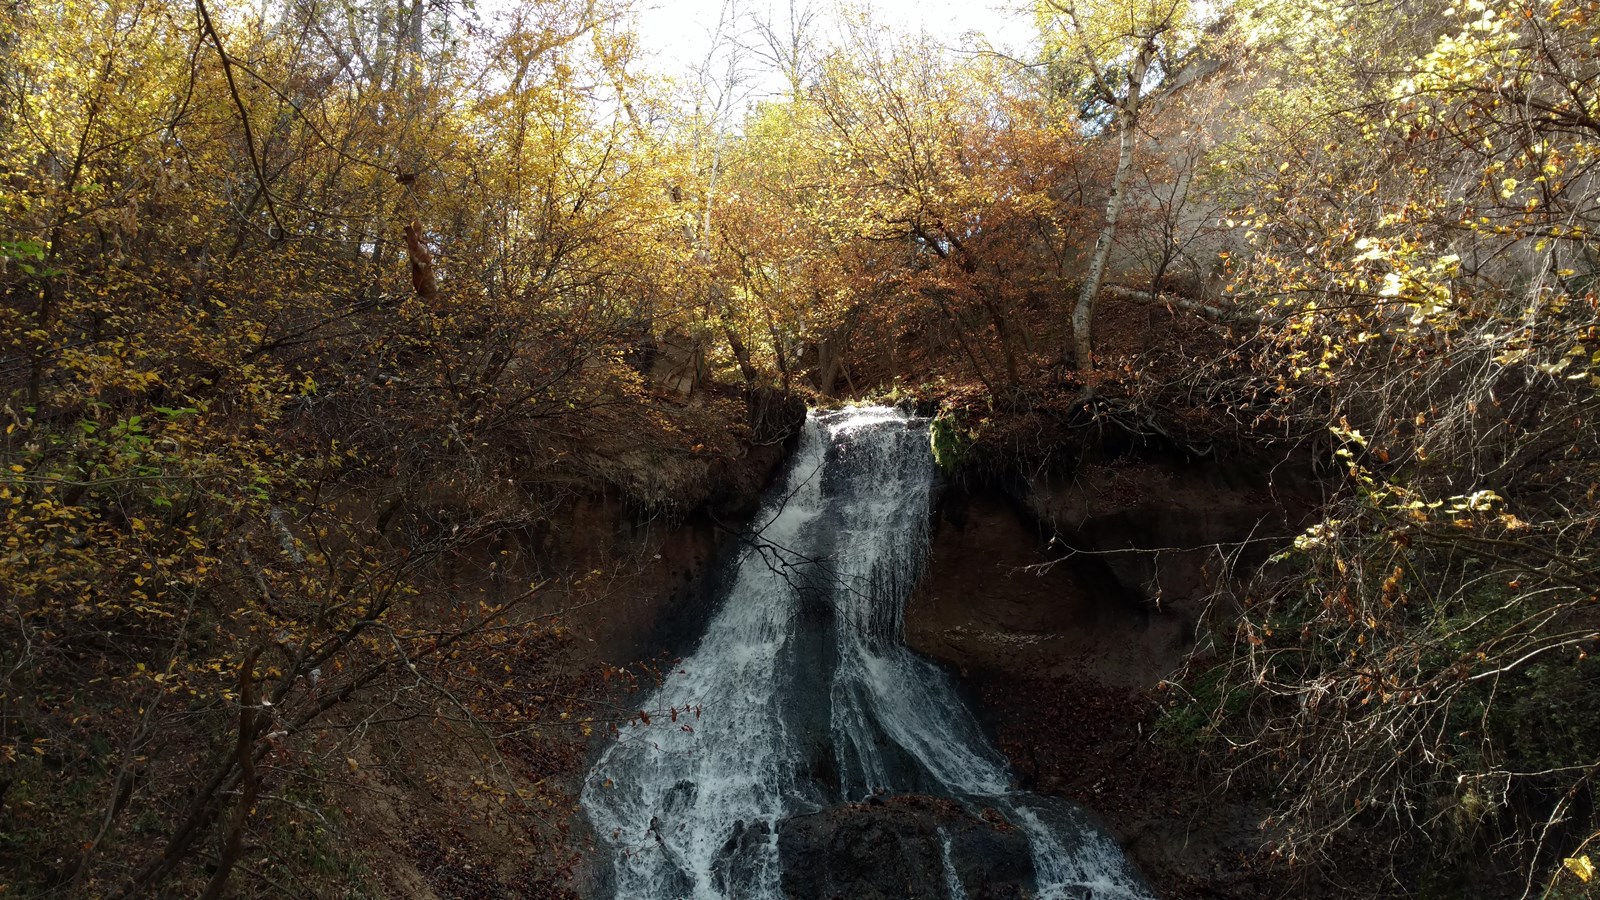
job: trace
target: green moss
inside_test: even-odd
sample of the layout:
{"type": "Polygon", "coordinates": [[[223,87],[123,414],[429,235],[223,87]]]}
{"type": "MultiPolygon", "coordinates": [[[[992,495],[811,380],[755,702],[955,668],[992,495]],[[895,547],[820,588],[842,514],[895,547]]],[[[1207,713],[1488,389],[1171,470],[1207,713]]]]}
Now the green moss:
{"type": "Polygon", "coordinates": [[[1161,712],[1153,726],[1152,738],[1157,745],[1168,751],[1188,755],[1203,752],[1218,736],[1218,721],[1231,722],[1245,713],[1251,698],[1247,687],[1227,683],[1225,667],[1218,666],[1191,678],[1183,688],[1173,684],[1165,694],[1161,712]]]}
{"type": "Polygon", "coordinates": [[[930,443],[935,461],[947,475],[959,470],[971,460],[973,453],[973,446],[978,434],[977,430],[966,427],[959,412],[946,409],[940,411],[930,423],[930,443]]]}

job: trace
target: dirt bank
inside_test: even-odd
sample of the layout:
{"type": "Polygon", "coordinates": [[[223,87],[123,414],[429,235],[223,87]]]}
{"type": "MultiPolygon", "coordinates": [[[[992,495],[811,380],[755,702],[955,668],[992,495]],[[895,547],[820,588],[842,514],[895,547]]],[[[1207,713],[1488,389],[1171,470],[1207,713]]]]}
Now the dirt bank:
{"type": "Polygon", "coordinates": [[[946,490],[937,511],[928,577],[907,608],[907,640],[918,651],[950,665],[978,699],[978,713],[1028,789],[1076,801],[1101,816],[1163,898],[1280,896],[1288,887],[1280,870],[1255,856],[1262,843],[1262,812],[1247,798],[1219,799],[1216,782],[1171,729],[1161,726],[1162,681],[1184,664],[1203,619],[1228,606],[1234,587],[1295,534],[1308,501],[1308,486],[1254,460],[1200,457],[1128,444],[1105,453],[1085,453],[1070,467],[1041,467],[1029,475],[959,479],[946,490]]]}

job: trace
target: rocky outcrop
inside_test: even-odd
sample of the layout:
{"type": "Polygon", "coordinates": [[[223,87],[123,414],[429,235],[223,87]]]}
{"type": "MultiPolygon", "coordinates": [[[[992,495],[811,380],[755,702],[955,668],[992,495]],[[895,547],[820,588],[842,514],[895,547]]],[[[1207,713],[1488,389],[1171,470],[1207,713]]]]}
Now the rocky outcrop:
{"type": "Polygon", "coordinates": [[[792,900],[946,900],[952,896],[950,877],[958,877],[962,892],[971,900],[1021,900],[1032,895],[1034,875],[1027,837],[990,809],[976,813],[951,800],[922,796],[903,796],[833,807],[816,813],[792,817],[779,825],[778,837],[785,895],[792,900]]]}
{"type": "Polygon", "coordinates": [[[1287,542],[1303,507],[1303,484],[1275,485],[1273,473],[1252,462],[1224,462],[1158,456],[1150,459],[1120,459],[1084,466],[1065,477],[1039,476],[1027,482],[1022,497],[1031,515],[1052,532],[1070,557],[1092,556],[1126,594],[1152,609],[1191,615],[1233,573],[1248,572],[1287,542]]]}
{"type": "Polygon", "coordinates": [[[1044,537],[1013,500],[995,493],[948,495],[940,511],[931,550],[930,569],[922,589],[909,602],[906,615],[906,641],[918,652],[956,667],[962,674],[1083,670],[1108,683],[1126,685],[1152,683],[1176,665],[1186,647],[1185,621],[1174,615],[1149,609],[1091,558],[1076,559],[1044,537]]]}
{"type": "Polygon", "coordinates": [[[611,459],[602,477],[574,484],[554,506],[525,555],[540,564],[535,576],[558,579],[547,585],[544,600],[553,609],[582,608],[568,620],[601,659],[618,664],[641,660],[675,650],[699,631],[721,570],[718,563],[736,547],[738,530],[756,512],[761,496],[783,464],[807,412],[800,398],[755,390],[744,397],[749,434],[723,454],[670,455],[634,448],[611,459]]]}
{"type": "Polygon", "coordinates": [[[1261,842],[1262,812],[1243,800],[1218,798],[1175,734],[1159,730],[1166,695],[1155,688],[1183,664],[1210,615],[1226,616],[1243,581],[1297,533],[1317,493],[1307,477],[1253,462],[1196,456],[1132,441],[1110,446],[1079,442],[1076,464],[947,487],[937,512],[927,578],[907,607],[905,629],[910,646],[957,669],[977,701],[973,706],[1010,762],[1021,787],[1092,808],[1163,898],[1282,896],[1271,870],[1257,870],[1250,861],[1261,842]]]}
{"type": "Polygon", "coordinates": [[[939,508],[925,585],[907,606],[906,633],[912,648],[966,672],[1085,677],[1112,687],[1151,687],[1177,668],[1190,648],[1196,624],[1214,599],[1226,596],[1234,575],[1258,565],[1292,535],[1296,504],[1275,490],[1268,473],[1252,467],[1158,457],[1084,464],[1067,477],[1035,476],[1004,489],[949,488],[939,508]]]}

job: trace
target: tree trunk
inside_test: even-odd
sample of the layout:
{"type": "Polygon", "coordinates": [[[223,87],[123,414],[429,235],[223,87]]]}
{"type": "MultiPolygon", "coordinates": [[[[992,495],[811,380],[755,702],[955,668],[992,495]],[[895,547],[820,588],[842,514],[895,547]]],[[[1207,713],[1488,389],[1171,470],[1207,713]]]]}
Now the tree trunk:
{"type": "Polygon", "coordinates": [[[758,373],[754,366],[748,349],[731,324],[724,324],[724,332],[747,387],[754,388],[758,379],[758,373]]]}
{"type": "Polygon", "coordinates": [[[219,900],[222,896],[228,880],[244,850],[244,831],[257,798],[259,784],[254,763],[257,723],[255,713],[256,700],[253,668],[261,650],[257,647],[250,651],[240,668],[240,710],[237,740],[236,758],[241,774],[239,785],[240,790],[231,823],[222,843],[215,872],[200,896],[200,900],[219,900]]]}
{"type": "Polygon", "coordinates": [[[791,389],[791,376],[786,354],[785,342],[769,311],[767,315],[768,323],[768,329],[772,342],[776,365],[781,375],[783,393],[787,395],[791,389]]]}
{"type": "Polygon", "coordinates": [[[419,298],[428,301],[434,300],[438,295],[432,257],[422,240],[422,234],[419,223],[414,219],[402,229],[408,252],[412,285],[419,298]]]}
{"type": "Polygon", "coordinates": [[[1126,185],[1134,155],[1143,81],[1153,58],[1153,48],[1147,44],[1137,55],[1130,66],[1127,81],[1127,95],[1117,106],[1116,121],[1121,131],[1118,160],[1106,209],[1106,218],[1093,249],[1088,269],[1072,317],[1075,365],[1081,370],[1093,369],[1092,344],[1092,324],[1096,300],[1104,274],[1120,216],[1126,199],[1126,185]]]}

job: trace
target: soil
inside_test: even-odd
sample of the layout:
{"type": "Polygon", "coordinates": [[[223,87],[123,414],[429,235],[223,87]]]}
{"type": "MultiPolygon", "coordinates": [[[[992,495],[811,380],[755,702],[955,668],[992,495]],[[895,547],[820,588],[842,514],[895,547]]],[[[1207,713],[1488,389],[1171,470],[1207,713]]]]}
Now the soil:
{"type": "Polygon", "coordinates": [[[791,406],[769,411],[744,445],[696,455],[664,475],[674,487],[669,502],[640,504],[638,494],[614,486],[631,481],[624,471],[563,487],[544,522],[512,547],[485,547],[454,562],[459,596],[492,598],[506,584],[543,584],[521,630],[509,636],[505,655],[475,663],[501,669],[472,707],[485,720],[510,712],[524,717],[516,729],[492,738],[442,701],[425,716],[414,710],[365,710],[353,715],[351,740],[323,749],[337,769],[330,795],[340,821],[340,838],[365,872],[362,882],[403,900],[533,898],[560,900],[582,896],[591,843],[575,806],[592,754],[614,724],[632,716],[631,696],[646,690],[699,630],[737,533],[786,455],[782,430],[769,421],[804,413],[791,406]]]}

